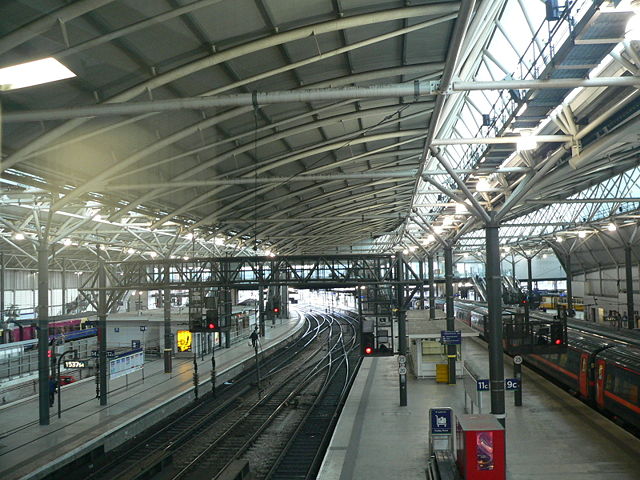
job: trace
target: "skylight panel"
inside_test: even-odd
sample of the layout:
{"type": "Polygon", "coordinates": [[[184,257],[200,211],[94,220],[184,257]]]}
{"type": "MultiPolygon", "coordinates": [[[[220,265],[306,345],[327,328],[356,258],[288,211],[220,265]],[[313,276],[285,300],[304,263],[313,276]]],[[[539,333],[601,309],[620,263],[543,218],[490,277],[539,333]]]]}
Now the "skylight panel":
{"type": "Polygon", "coordinates": [[[43,59],[29,62],[0,69],[0,90],[5,91],[19,89],[69,78],[76,77],[74,73],[56,59],[51,57],[43,59]]]}

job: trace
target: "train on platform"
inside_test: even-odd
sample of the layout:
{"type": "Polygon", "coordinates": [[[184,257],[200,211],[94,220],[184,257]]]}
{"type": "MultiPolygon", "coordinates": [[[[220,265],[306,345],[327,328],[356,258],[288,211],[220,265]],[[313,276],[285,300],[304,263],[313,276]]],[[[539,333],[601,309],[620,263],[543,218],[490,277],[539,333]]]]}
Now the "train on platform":
{"type": "MultiPolygon", "coordinates": [[[[609,339],[602,335],[590,334],[569,327],[566,353],[556,354],[524,354],[526,365],[533,367],[546,375],[584,401],[603,413],[621,421],[626,425],[631,427],[637,436],[640,432],[640,348],[620,341],[609,339]]],[[[486,321],[486,306],[456,305],[456,318],[467,324],[472,328],[484,333],[486,321]]]]}

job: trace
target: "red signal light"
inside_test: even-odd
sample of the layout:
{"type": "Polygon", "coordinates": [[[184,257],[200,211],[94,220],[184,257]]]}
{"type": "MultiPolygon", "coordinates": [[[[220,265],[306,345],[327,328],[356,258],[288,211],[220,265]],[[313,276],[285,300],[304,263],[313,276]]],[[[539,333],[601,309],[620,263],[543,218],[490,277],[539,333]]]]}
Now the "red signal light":
{"type": "Polygon", "coordinates": [[[373,348],[369,346],[366,346],[364,350],[365,354],[369,355],[373,353],[373,348]]]}
{"type": "Polygon", "coordinates": [[[274,313],[279,313],[280,311],[281,310],[277,307],[274,307],[273,310],[274,313]]]}
{"type": "Polygon", "coordinates": [[[562,344],[562,340],[560,339],[556,339],[555,342],[556,345],[560,345],[562,344]]]}
{"type": "Polygon", "coordinates": [[[213,323],[209,323],[208,325],[208,329],[210,330],[214,330],[216,327],[217,326],[213,323]]]}

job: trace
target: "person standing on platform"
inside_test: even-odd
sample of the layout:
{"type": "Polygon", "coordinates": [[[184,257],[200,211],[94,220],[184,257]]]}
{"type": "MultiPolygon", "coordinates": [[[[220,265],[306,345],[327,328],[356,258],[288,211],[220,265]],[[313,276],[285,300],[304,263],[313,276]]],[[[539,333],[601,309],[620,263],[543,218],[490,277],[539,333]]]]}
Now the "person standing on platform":
{"type": "Polygon", "coordinates": [[[257,333],[258,327],[256,326],[250,336],[251,344],[254,349],[255,349],[257,344],[258,338],[258,331],[257,333]]]}
{"type": "Polygon", "coordinates": [[[55,402],[55,396],[57,385],[57,383],[54,377],[50,377],[49,380],[49,401],[50,407],[54,407],[53,406],[55,402]]]}

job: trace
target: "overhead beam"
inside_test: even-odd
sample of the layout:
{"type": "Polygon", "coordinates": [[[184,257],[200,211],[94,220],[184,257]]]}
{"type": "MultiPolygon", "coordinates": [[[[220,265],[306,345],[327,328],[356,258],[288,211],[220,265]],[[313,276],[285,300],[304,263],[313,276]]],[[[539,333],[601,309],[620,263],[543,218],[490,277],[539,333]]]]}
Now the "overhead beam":
{"type": "Polygon", "coordinates": [[[189,97],[174,99],[127,103],[117,102],[86,106],[57,109],[48,109],[24,111],[9,111],[4,113],[3,118],[5,122],[35,122],[66,119],[86,118],[106,116],[122,116],[156,112],[170,112],[184,110],[200,110],[212,108],[266,105],[288,103],[303,103],[323,101],[346,100],[355,98],[390,98],[427,96],[457,93],[476,90],[541,89],[555,88],[600,87],[640,87],[640,77],[602,77],[591,79],[530,80],[514,81],[507,80],[486,82],[453,82],[450,90],[443,92],[439,90],[440,85],[437,81],[419,82],[408,85],[380,85],[365,87],[349,87],[285,91],[258,92],[207,97],[189,97]]]}
{"type": "Polygon", "coordinates": [[[435,139],[431,142],[431,146],[457,145],[480,144],[516,144],[521,140],[527,140],[534,141],[538,143],[562,143],[571,141],[573,137],[568,135],[533,135],[529,136],[515,135],[517,136],[493,137],[459,138],[442,139],[435,139]]]}
{"type": "Polygon", "coordinates": [[[548,200],[527,200],[523,203],[534,204],[550,205],[553,204],[588,204],[595,203],[593,204],[604,203],[640,203],[640,197],[614,197],[610,198],[600,198],[578,199],[570,199],[548,200]]]}

